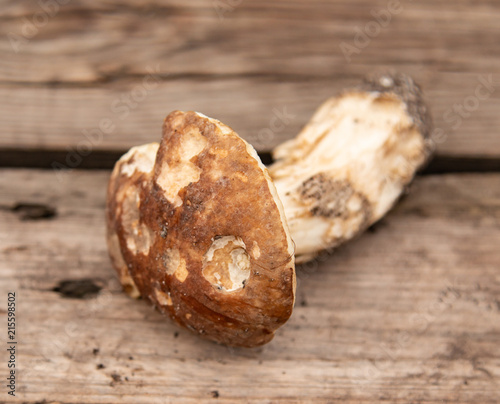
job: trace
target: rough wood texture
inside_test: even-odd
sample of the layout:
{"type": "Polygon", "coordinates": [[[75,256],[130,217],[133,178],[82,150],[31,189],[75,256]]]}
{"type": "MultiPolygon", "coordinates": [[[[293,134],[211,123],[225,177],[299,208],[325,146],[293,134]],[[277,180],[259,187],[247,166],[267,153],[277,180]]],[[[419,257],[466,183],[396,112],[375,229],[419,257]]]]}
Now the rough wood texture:
{"type": "Polygon", "coordinates": [[[413,75],[424,87],[434,113],[437,128],[445,132],[436,137],[439,153],[447,156],[500,157],[500,139],[497,135],[500,119],[499,71],[500,65],[500,2],[492,0],[424,0],[416,2],[401,0],[399,12],[391,14],[391,21],[378,30],[373,12],[387,11],[392,2],[360,0],[263,1],[219,0],[217,9],[211,0],[182,1],[178,0],[107,2],[70,1],[44,22],[39,2],[24,3],[2,0],[0,23],[0,150],[19,147],[63,150],[85,140],[82,131],[97,128],[101,119],[109,117],[116,125],[116,129],[93,146],[100,150],[126,150],[131,146],[159,139],[161,122],[172,109],[194,109],[221,119],[263,151],[296,134],[323,100],[373,71],[400,70],[413,75]],[[357,28],[375,30],[348,62],[339,46],[344,42],[353,45],[357,28]],[[285,109],[293,116],[280,130],[268,131],[275,110],[285,109]],[[495,84],[478,99],[475,94],[480,79],[490,75],[495,84]],[[140,89],[151,68],[160,81],[143,95],[140,89]],[[12,33],[21,37],[24,29],[31,39],[21,40],[17,54],[11,46],[12,33]],[[142,99],[128,113],[121,96],[142,99]],[[463,119],[451,108],[463,104],[471,111],[462,111],[463,119]],[[39,28],[29,31],[28,27],[37,14],[39,28]]]}
{"type": "MultiPolygon", "coordinates": [[[[172,324],[141,301],[133,301],[120,292],[107,256],[104,238],[104,190],[110,172],[74,171],[59,183],[52,172],[31,170],[2,170],[0,177],[0,273],[1,297],[8,291],[18,292],[19,374],[19,398],[7,402],[154,403],[250,402],[255,403],[345,402],[454,403],[499,403],[500,359],[498,348],[500,337],[500,285],[498,243],[500,236],[500,175],[453,175],[418,178],[410,195],[385,220],[365,235],[328,257],[300,269],[296,309],[289,323],[279,330],[273,343],[258,349],[236,350],[206,342],[172,324]],[[86,279],[92,280],[73,289],[62,281],[86,279]],[[35,203],[54,208],[20,206],[12,209],[18,203],[35,203]],[[86,299],[62,296],[84,294],[86,299]],[[92,285],[103,287],[98,295],[92,285]]],[[[0,312],[5,317],[5,305],[0,312]]]]}

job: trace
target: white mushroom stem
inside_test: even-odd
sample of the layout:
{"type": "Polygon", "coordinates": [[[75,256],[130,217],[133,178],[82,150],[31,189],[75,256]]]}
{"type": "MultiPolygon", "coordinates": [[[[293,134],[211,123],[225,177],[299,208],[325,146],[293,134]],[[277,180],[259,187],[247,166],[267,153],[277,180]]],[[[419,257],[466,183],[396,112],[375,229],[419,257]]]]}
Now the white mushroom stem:
{"type": "Polygon", "coordinates": [[[356,236],[387,213],[398,199],[417,171],[426,161],[431,153],[427,137],[430,121],[418,87],[407,76],[391,77],[383,76],[368,85],[366,89],[352,91],[328,100],[320,107],[311,120],[297,137],[278,146],[272,153],[276,161],[269,169],[284,207],[285,214],[296,248],[295,252],[297,262],[305,262],[323,250],[333,248],[356,236]]]}

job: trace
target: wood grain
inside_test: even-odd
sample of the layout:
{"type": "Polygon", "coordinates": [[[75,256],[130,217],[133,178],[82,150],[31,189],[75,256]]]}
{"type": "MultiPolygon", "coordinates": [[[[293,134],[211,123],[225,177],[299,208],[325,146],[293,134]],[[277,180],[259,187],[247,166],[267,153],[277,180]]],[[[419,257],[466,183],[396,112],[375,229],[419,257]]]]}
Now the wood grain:
{"type": "Polygon", "coordinates": [[[292,403],[388,402],[401,403],[499,403],[500,359],[498,348],[500,337],[500,287],[498,241],[500,237],[500,174],[428,176],[417,180],[410,193],[387,218],[362,237],[330,255],[299,269],[297,303],[293,316],[269,345],[252,350],[228,349],[202,340],[178,328],[142,301],[133,301],[121,293],[108,259],[104,238],[104,193],[109,171],[73,171],[59,182],[51,171],[3,170],[0,174],[0,292],[17,291],[19,350],[18,398],[6,402],[115,403],[197,403],[209,402],[292,403]],[[98,294],[89,294],[86,299],[68,298],[55,290],[62,281],[88,279],[102,288],[98,294]],[[52,218],[40,218],[43,212],[26,204],[53,207],[52,218]]]}
{"type": "Polygon", "coordinates": [[[230,5],[221,20],[211,0],[184,2],[179,0],[107,2],[72,1],[60,8],[16,53],[11,46],[10,34],[22,35],[22,30],[41,10],[38,2],[24,3],[2,0],[0,35],[0,149],[21,148],[59,150],[75,147],[83,140],[82,130],[95,128],[103,117],[111,119],[117,124],[112,136],[107,136],[93,148],[101,150],[125,150],[134,145],[158,139],[162,118],[173,109],[199,110],[226,122],[261,151],[267,151],[285,139],[295,136],[323,100],[374,71],[397,70],[411,74],[423,85],[434,114],[436,127],[445,133],[437,137],[439,154],[449,156],[500,158],[499,116],[500,48],[496,45],[500,40],[500,4],[494,0],[430,1],[413,2],[401,0],[402,11],[392,15],[390,23],[348,62],[339,47],[343,42],[353,44],[356,28],[363,29],[376,21],[372,13],[389,8],[386,0],[245,1],[221,0],[218,4],[230,5]],[[159,81],[128,114],[112,111],[124,105],[119,100],[136,94],[140,99],[143,80],[152,68],[159,81]],[[295,117],[284,128],[269,135],[268,129],[275,109],[286,109],[295,117]],[[484,100],[474,99],[479,78],[491,76],[494,84],[484,100]],[[468,102],[470,111],[459,114],[452,108],[468,102]]]}

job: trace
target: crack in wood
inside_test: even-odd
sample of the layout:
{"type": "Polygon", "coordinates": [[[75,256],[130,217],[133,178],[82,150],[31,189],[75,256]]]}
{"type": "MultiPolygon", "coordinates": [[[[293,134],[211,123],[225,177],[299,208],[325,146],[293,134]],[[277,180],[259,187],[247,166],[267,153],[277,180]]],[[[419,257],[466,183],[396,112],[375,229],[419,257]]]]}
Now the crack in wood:
{"type": "Polygon", "coordinates": [[[81,299],[91,298],[96,296],[103,287],[97,285],[94,280],[90,279],[80,279],[78,280],[66,280],[60,281],[58,285],[53,288],[52,291],[59,293],[61,296],[66,298],[81,299]]]}
{"type": "Polygon", "coordinates": [[[33,220],[51,219],[57,216],[57,208],[44,204],[39,203],[23,202],[18,202],[13,205],[9,206],[0,206],[0,210],[8,211],[13,212],[19,215],[20,220],[28,221],[33,220]]]}
{"type": "MultiPolygon", "coordinates": [[[[187,80],[195,82],[207,82],[239,80],[243,79],[252,80],[259,80],[263,82],[287,82],[294,83],[319,81],[320,82],[331,79],[331,75],[327,74],[309,74],[287,73],[278,73],[270,71],[250,71],[246,72],[220,73],[174,72],[176,73],[163,72],[155,73],[155,77],[161,82],[167,82],[187,80]]],[[[90,80],[80,80],[76,81],[55,79],[46,81],[0,80],[0,86],[11,87],[50,88],[94,88],[96,85],[101,87],[109,84],[113,84],[121,82],[134,82],[142,79],[149,74],[147,71],[134,73],[118,70],[105,73],[96,71],[98,78],[90,80]]],[[[348,74],[341,74],[336,74],[336,80],[343,77],[347,80],[353,80],[356,76],[348,74]]]]}

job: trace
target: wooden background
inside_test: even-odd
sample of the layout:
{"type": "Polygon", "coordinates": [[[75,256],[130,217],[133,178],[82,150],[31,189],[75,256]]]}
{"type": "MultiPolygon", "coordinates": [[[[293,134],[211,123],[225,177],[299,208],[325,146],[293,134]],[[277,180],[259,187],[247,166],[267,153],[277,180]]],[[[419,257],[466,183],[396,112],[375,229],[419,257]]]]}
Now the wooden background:
{"type": "MultiPolygon", "coordinates": [[[[500,17],[500,2],[492,0],[400,0],[400,11],[348,61],[341,50],[341,44],[352,44],[357,31],[373,28],[376,14],[388,9],[390,1],[344,0],[231,0],[63,1],[45,11],[37,1],[0,0],[0,292],[5,302],[8,290],[18,294],[18,397],[10,400],[3,386],[0,402],[53,403],[190,403],[213,402],[289,403],[386,402],[411,403],[499,403],[500,399],[500,17]],[[105,187],[113,162],[131,146],[159,139],[162,118],[173,109],[196,110],[222,120],[255,145],[265,160],[274,145],[297,134],[323,99],[359,82],[364,75],[381,71],[404,71],[422,84],[435,119],[437,156],[395,210],[363,236],[328,256],[298,269],[298,297],[294,315],[268,346],[250,350],[230,349],[204,341],[171,324],[142,301],[131,301],[120,291],[106,253],[103,216],[105,187]],[[291,117],[280,130],[269,131],[276,110],[291,117]],[[488,92],[479,99],[476,90],[487,79],[494,83],[488,92]],[[95,130],[105,124],[113,128],[102,135],[95,130]],[[53,171],[53,164],[76,169],[53,171]]],[[[0,375],[7,375],[5,350],[0,375]]],[[[0,308],[5,331],[6,306],[0,308]]]]}

